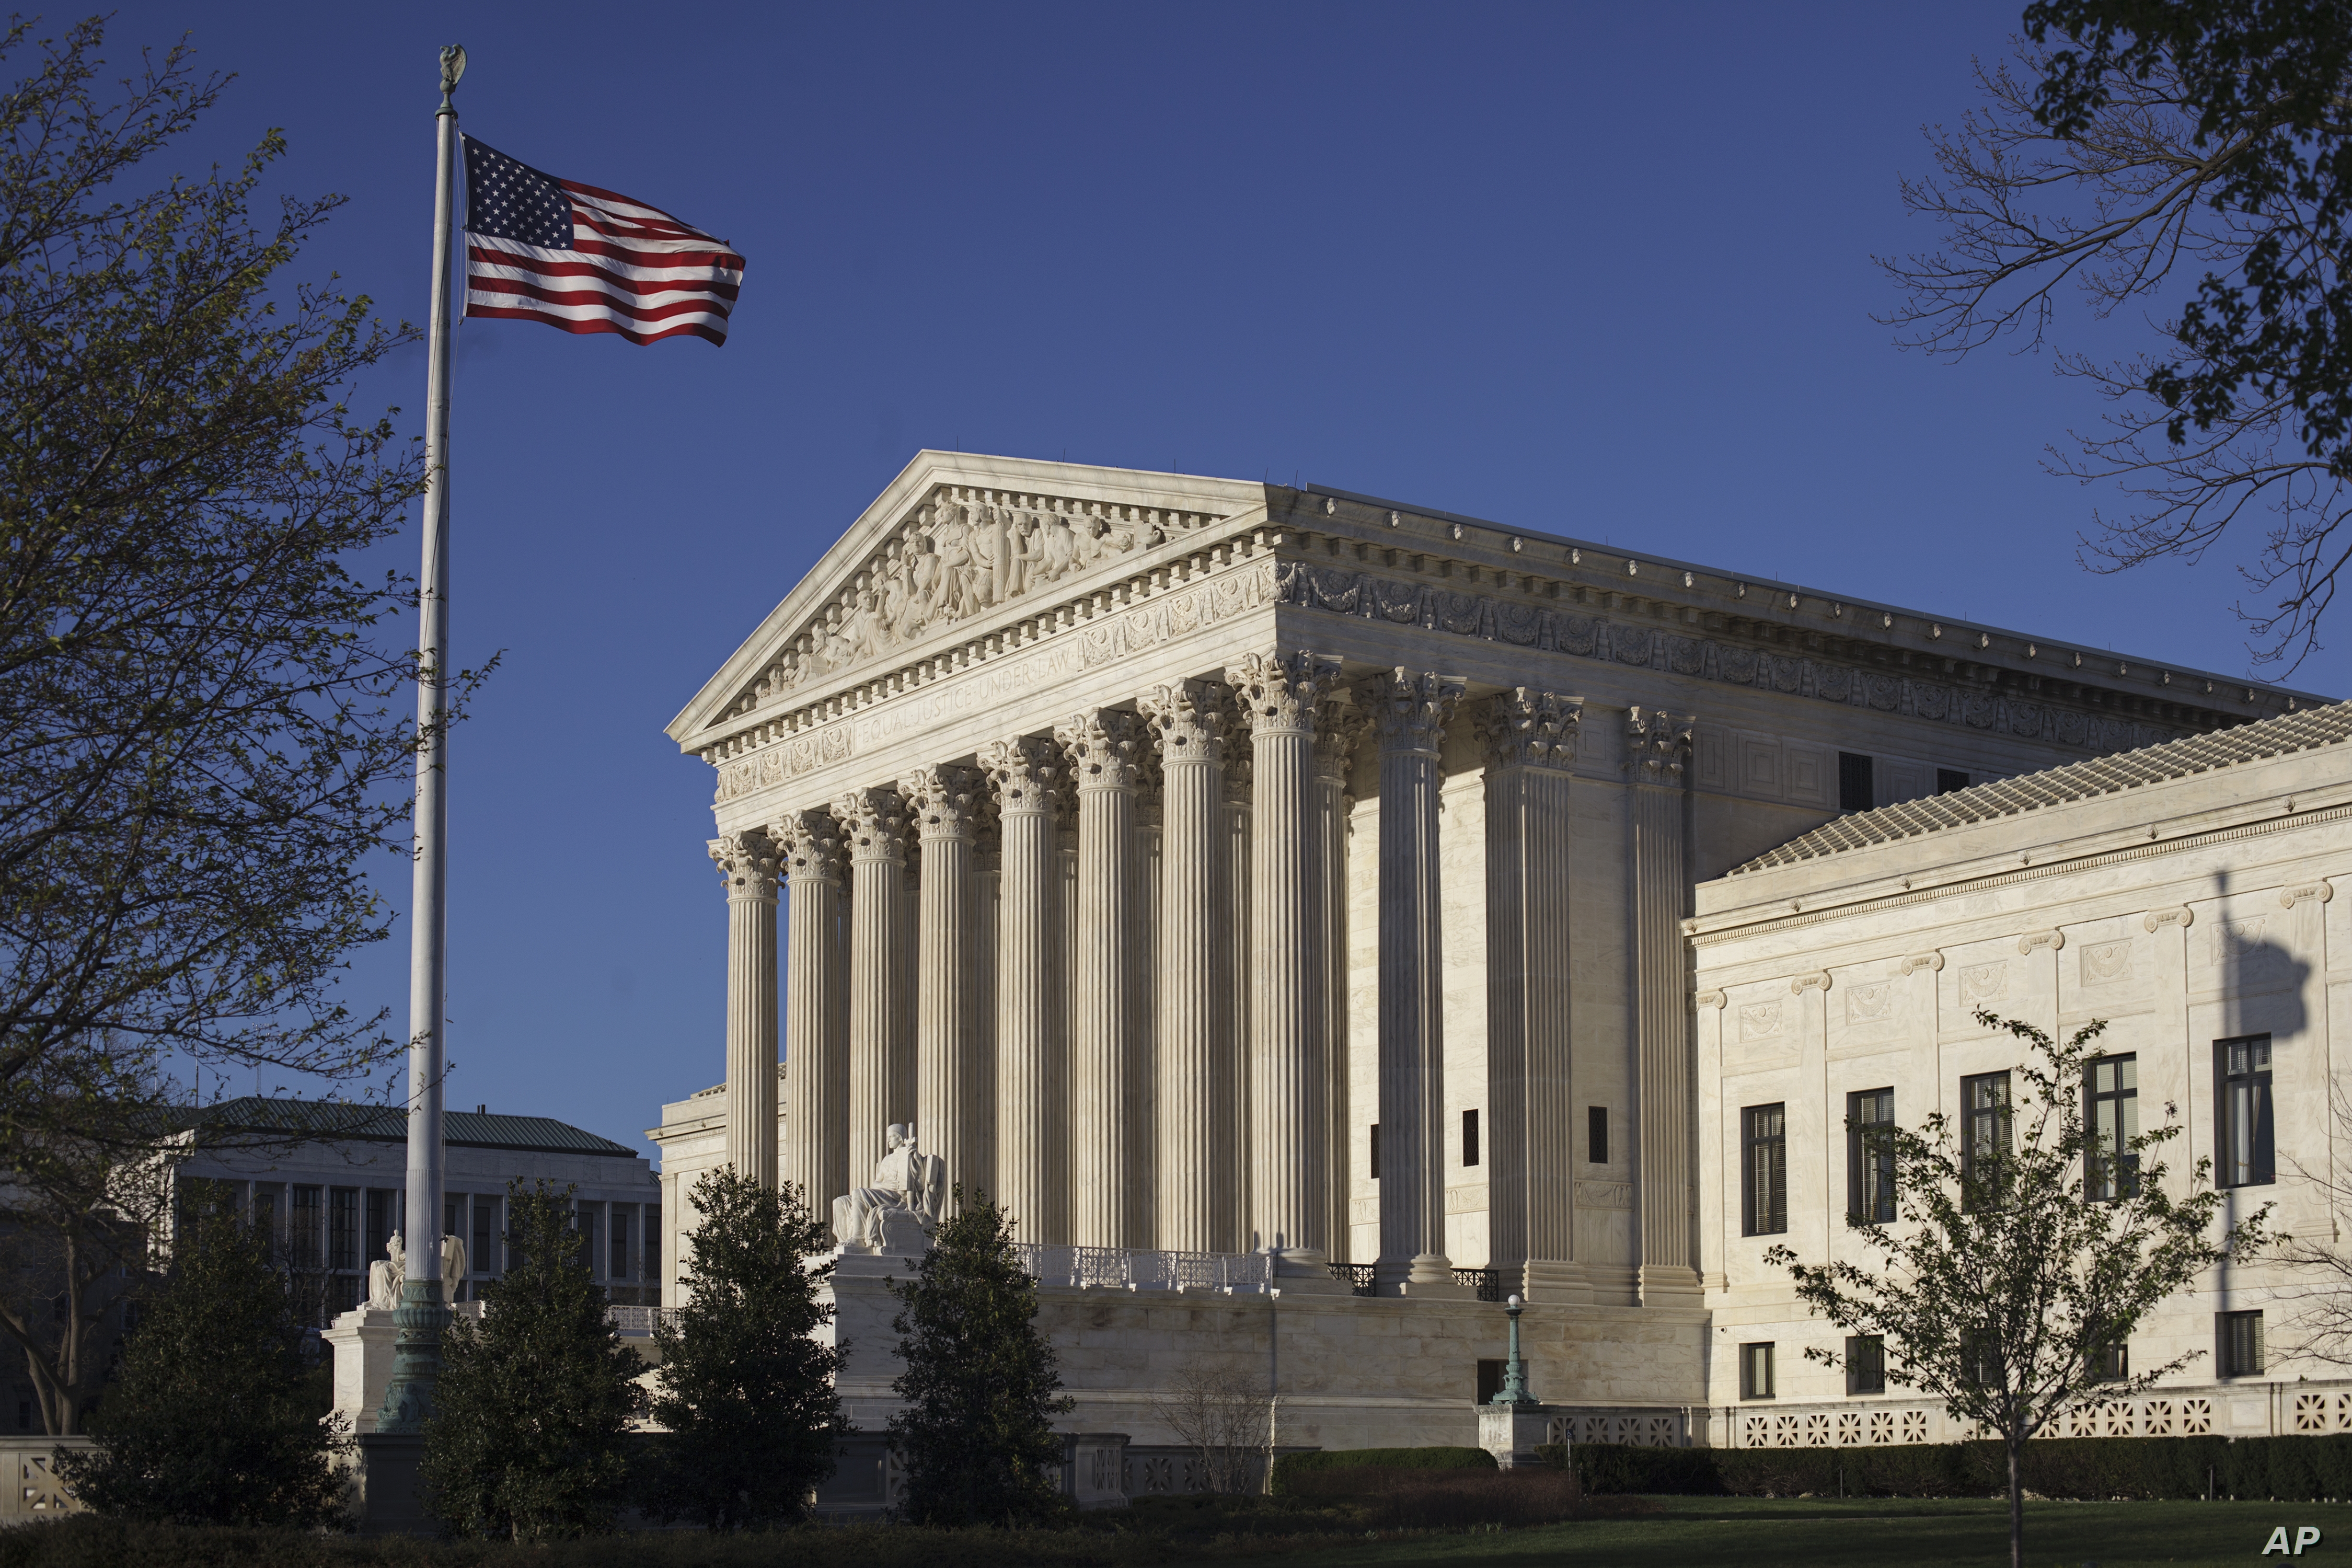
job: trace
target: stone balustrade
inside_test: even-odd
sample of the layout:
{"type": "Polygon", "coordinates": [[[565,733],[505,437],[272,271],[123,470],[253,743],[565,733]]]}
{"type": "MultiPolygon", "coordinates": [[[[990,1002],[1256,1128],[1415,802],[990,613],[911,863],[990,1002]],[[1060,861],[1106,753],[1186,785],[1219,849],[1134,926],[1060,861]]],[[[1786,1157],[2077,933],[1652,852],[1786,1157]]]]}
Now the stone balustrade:
{"type": "Polygon", "coordinates": [[[1045,1287],[1191,1290],[1262,1291],[1272,1286],[1276,1260],[1266,1253],[1242,1254],[1018,1243],[1013,1247],[1023,1268],[1045,1287]]]}

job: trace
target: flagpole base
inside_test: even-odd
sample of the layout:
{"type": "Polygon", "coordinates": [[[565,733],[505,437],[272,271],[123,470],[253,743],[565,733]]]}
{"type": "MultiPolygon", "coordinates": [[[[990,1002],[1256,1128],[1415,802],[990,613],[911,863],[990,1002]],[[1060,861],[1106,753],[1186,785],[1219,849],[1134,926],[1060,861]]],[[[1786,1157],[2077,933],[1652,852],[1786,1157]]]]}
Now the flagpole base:
{"type": "Polygon", "coordinates": [[[443,1364],[442,1338],[453,1314],[441,1300],[440,1279],[404,1280],[402,1304],[393,1316],[397,1331],[391,1377],[376,1415],[375,1429],[379,1433],[418,1434],[434,1411],[435,1394],[443,1364]]]}

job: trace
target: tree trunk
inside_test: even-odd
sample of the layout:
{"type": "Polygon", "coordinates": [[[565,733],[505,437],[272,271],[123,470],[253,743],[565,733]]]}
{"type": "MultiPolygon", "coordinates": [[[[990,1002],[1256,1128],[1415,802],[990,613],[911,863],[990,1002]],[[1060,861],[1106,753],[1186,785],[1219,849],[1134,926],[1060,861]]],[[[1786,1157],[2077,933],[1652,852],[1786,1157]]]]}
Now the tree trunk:
{"type": "Polygon", "coordinates": [[[2011,1568],[2022,1568],[2022,1503],[2020,1462],[2022,1436],[2017,1430],[2011,1429],[2007,1435],[2008,1483],[2011,1568]]]}

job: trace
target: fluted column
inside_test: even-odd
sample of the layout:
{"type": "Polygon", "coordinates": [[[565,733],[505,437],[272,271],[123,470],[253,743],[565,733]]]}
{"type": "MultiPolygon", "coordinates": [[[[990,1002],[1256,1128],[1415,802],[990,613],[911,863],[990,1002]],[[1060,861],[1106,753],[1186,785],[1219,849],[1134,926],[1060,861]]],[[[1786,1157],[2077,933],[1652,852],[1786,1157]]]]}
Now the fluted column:
{"type": "Polygon", "coordinates": [[[1692,719],[1635,707],[1628,712],[1627,745],[1632,799],[1628,820],[1632,924],[1633,1009],[1639,1142],[1634,1152],[1640,1218],[1638,1291],[1643,1304],[1696,1305],[1700,1299],[1691,1214],[1694,1100],[1691,1067],[1690,991],[1682,926],[1689,894],[1685,853],[1685,774],[1692,741],[1692,719]]]}
{"type": "Polygon", "coordinates": [[[709,853],[719,869],[728,892],[729,927],[726,1031],[726,1079],[729,1091],[726,1156],[730,1165],[771,1186],[777,1179],[776,852],[766,833],[755,829],[709,840],[709,853]]]}
{"type": "Polygon", "coordinates": [[[922,853],[918,900],[915,1121],[921,1147],[943,1160],[950,1181],[979,1189],[977,1157],[982,1142],[978,1112],[982,1098],[976,1073],[977,982],[974,962],[974,829],[983,783],[976,771],[954,765],[919,769],[900,782],[899,790],[919,837],[922,853]]]}
{"type": "Polygon", "coordinates": [[[1314,746],[1314,816],[1319,844],[1318,875],[1322,899],[1324,1058],[1328,1078],[1324,1173],[1328,1208],[1325,1235],[1331,1261],[1349,1261],[1350,1225],[1350,1111],[1348,937],[1346,867],[1349,840],[1348,779],[1356,746],[1369,722],[1342,694],[1320,704],[1314,746]]]}
{"type": "Polygon", "coordinates": [[[1069,1239],[1063,1168],[1067,1127],[1059,1004],[1060,887],[1055,821],[1061,771],[1055,752],[1042,741],[1021,738],[992,744],[980,756],[998,805],[998,889],[996,946],[996,1196],[1025,1242],[1064,1243],[1069,1239]]]}
{"type": "Polygon", "coordinates": [[[815,1212],[824,1214],[832,1198],[849,1190],[848,1133],[847,973],[842,933],[844,837],[829,810],[809,810],[792,815],[768,830],[782,857],[786,883],[786,983],[783,1006],[785,1057],[782,1181],[797,1187],[815,1212]]]}
{"type": "Polygon", "coordinates": [[[1440,755],[1446,718],[1464,689],[1462,681],[1431,673],[1398,669],[1359,693],[1375,716],[1381,733],[1379,879],[1379,1004],[1378,1029],[1381,1159],[1379,1282],[1386,1291],[1443,1295],[1454,1289],[1444,1238],[1442,914],[1439,895],[1439,830],[1440,755]]]}
{"type": "Polygon", "coordinates": [[[851,882],[849,1014],[849,1167],[854,1182],[865,1184],[887,1150],[887,1127],[913,1121],[915,1083],[911,1014],[901,993],[907,970],[905,949],[908,930],[905,872],[908,823],[905,804],[893,789],[872,788],[849,791],[833,806],[848,839],[851,882]]]}
{"type": "Polygon", "coordinates": [[[1339,672],[1336,661],[1300,652],[1290,656],[1251,655],[1226,672],[1250,720],[1253,756],[1250,1108],[1251,1246],[1278,1251],[1286,1275],[1327,1279],[1328,1083],[1319,837],[1315,825],[1313,743],[1317,704],[1339,672]]]}
{"type": "Polygon", "coordinates": [[[1578,1294],[1572,1244],[1575,1127],[1570,1049],[1571,774],[1580,715],[1580,700],[1521,688],[1497,694],[1485,714],[1489,753],[1485,773],[1487,912],[1487,1146],[1485,1155],[1489,1198],[1490,1268],[1516,1271],[1522,1293],[1530,1300],[1563,1300],[1578,1294]]]}
{"type": "Polygon", "coordinates": [[[1129,1224],[1139,1247],[1150,1247],[1158,1231],[1158,1196],[1152,1174],[1159,1166],[1159,952],[1162,889],[1162,796],[1159,758],[1149,730],[1138,717],[1137,783],[1134,795],[1128,942],[1129,1010],[1132,1033],[1129,1056],[1130,1085],[1126,1118],[1129,1167],[1136,1173],[1129,1195],[1129,1224]]]}
{"type": "Polygon", "coordinates": [[[1136,1164],[1139,1141],[1133,1136],[1134,1100],[1143,1088],[1137,1070],[1134,980],[1134,817],[1137,753],[1144,742],[1136,716],[1109,709],[1080,714],[1056,731],[1077,801],[1078,837],[1076,942],[1071,951],[1071,1187],[1073,1234],[1079,1246],[1143,1247],[1135,1200],[1146,1174],[1136,1164]]]}
{"type": "Polygon", "coordinates": [[[983,799],[987,807],[973,849],[972,963],[975,1019],[971,1040],[972,1057],[965,1078],[975,1101],[972,1115],[976,1144],[970,1155],[971,1173],[962,1179],[969,1189],[997,1195],[1002,1188],[997,1176],[997,1103],[998,928],[1001,880],[1001,858],[992,790],[983,799]]]}
{"type": "Polygon", "coordinates": [[[1213,1040],[1211,1065],[1214,1100],[1211,1131],[1216,1251],[1246,1251],[1251,1222],[1249,1079],[1251,1015],[1251,923],[1253,780],[1252,742],[1245,710],[1230,713],[1224,752],[1220,847],[1224,871],[1221,894],[1227,936],[1225,1005],[1230,1009],[1231,1028],[1213,1040]]]}
{"type": "Polygon", "coordinates": [[[1215,1250],[1224,1229],[1218,1223],[1215,1127],[1220,1100],[1230,1100],[1229,1060],[1220,1063],[1219,1037],[1230,1037],[1233,1008],[1223,814],[1223,693],[1197,681],[1156,689],[1140,705],[1160,750],[1163,830],[1156,994],[1156,1247],[1180,1250],[1215,1250]]]}

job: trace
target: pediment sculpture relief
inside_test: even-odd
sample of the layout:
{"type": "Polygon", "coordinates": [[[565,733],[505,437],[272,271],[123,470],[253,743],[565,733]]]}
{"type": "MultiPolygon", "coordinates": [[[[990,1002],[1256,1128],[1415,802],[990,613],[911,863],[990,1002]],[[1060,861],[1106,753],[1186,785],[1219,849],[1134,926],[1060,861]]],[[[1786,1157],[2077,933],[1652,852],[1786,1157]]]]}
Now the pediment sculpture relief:
{"type": "Polygon", "coordinates": [[[938,628],[1013,603],[1042,589],[1218,521],[1213,515],[943,485],[905,521],[843,595],[814,618],[735,706],[742,711],[815,679],[838,674],[918,641],[938,628]]]}

